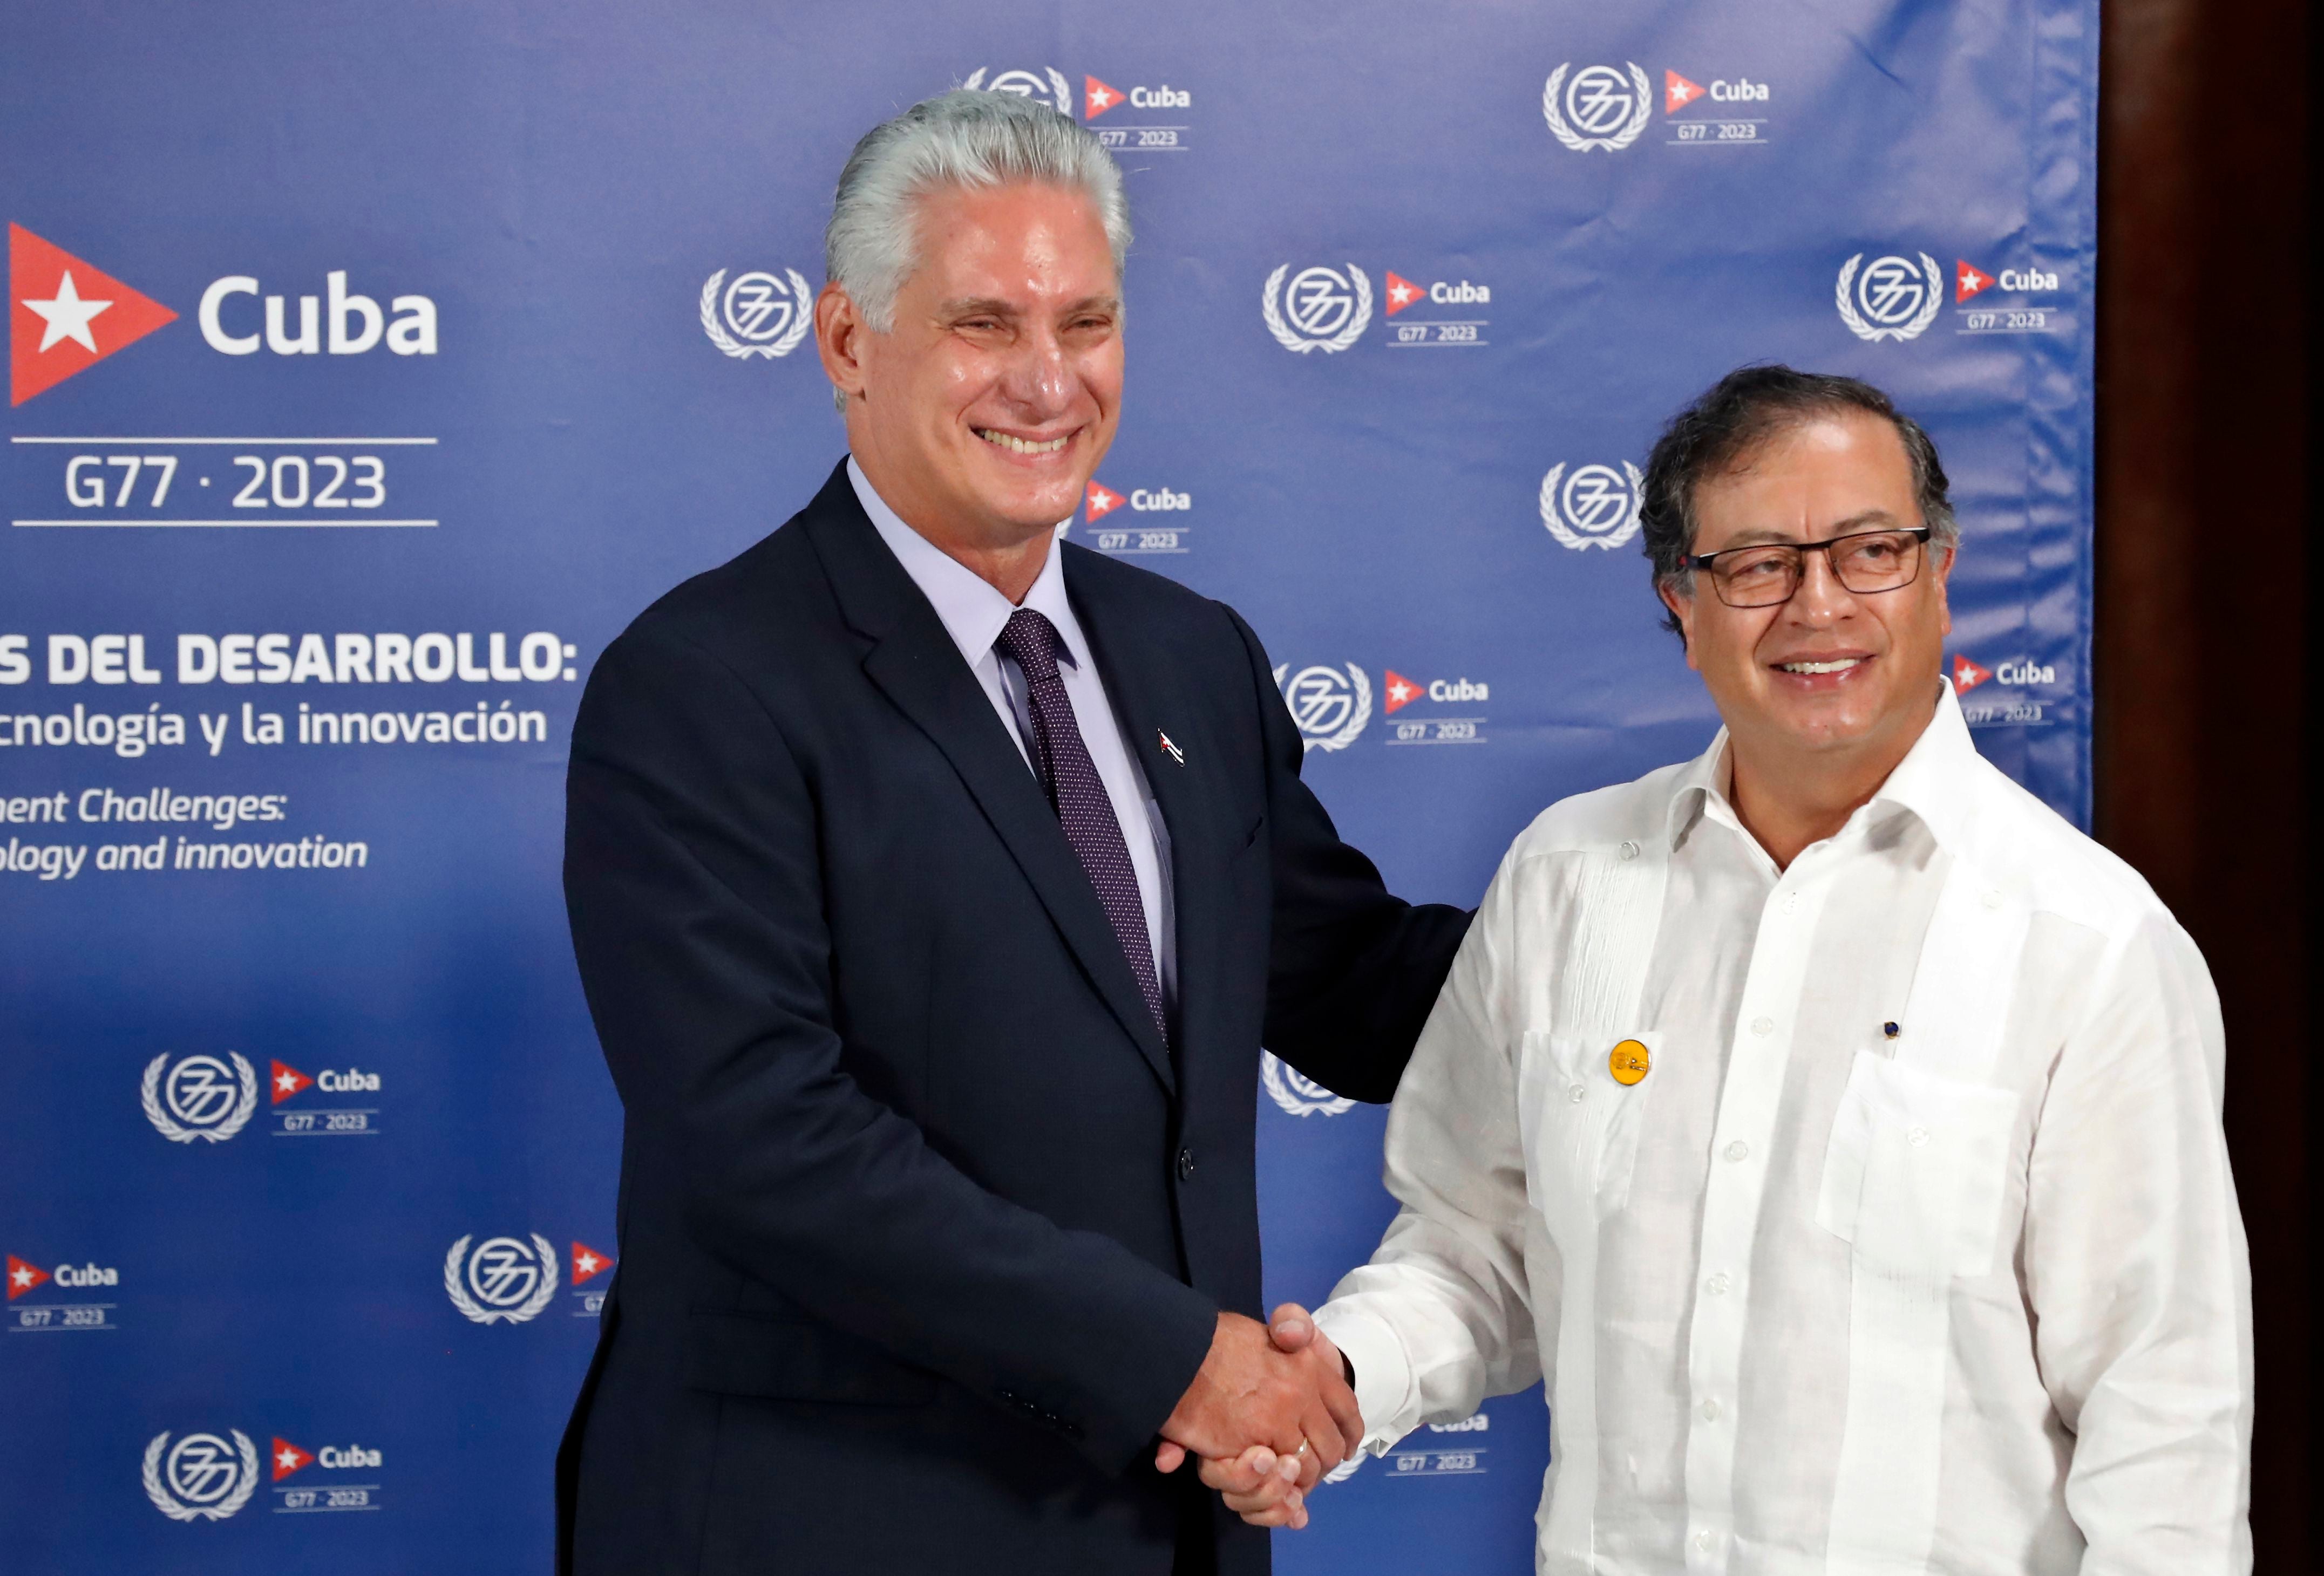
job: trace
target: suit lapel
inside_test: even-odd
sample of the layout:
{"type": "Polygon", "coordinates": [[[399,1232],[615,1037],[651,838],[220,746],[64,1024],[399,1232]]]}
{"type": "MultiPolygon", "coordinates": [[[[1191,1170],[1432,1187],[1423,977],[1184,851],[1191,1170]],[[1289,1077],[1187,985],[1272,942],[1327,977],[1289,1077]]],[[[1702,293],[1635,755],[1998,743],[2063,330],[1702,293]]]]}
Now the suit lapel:
{"type": "Polygon", "coordinates": [[[849,624],[874,642],[862,662],[867,676],[944,754],[1035,890],[1077,962],[1166,1089],[1176,1089],[1169,1056],[1098,897],[1046,797],[943,623],[863,513],[843,465],[801,518],[849,624]]]}

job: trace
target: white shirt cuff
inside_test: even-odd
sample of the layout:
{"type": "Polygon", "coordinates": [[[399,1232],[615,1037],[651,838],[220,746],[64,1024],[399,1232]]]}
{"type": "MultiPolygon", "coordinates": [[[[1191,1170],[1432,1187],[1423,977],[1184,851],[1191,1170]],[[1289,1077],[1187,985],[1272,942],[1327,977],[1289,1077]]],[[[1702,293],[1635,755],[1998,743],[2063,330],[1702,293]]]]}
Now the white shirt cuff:
{"type": "Polygon", "coordinates": [[[1315,1312],[1315,1323],[1348,1359],[1355,1372],[1355,1396],[1365,1424],[1363,1450],[1375,1456],[1382,1454],[1419,1422],[1412,1367],[1393,1328],[1378,1314],[1336,1301],[1315,1312]]]}

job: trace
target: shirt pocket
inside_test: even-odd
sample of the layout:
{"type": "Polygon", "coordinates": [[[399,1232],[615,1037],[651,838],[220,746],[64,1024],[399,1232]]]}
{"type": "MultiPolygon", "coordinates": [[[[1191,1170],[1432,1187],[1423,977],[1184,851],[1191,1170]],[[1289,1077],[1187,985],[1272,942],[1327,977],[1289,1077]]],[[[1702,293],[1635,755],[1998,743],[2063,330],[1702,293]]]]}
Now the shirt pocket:
{"type": "Polygon", "coordinates": [[[1832,1126],[1816,1207],[1817,1225],[1850,1244],[1858,1261],[1885,1272],[1932,1280],[1989,1274],[1998,1245],[2009,1150],[2021,1100],[2010,1091],[1938,1077],[1869,1050],[1858,1053],[1832,1126]]]}
{"type": "Polygon", "coordinates": [[[1656,1080],[1651,1071],[1637,1083],[1625,1085],[1613,1077],[1609,1060],[1616,1046],[1634,1040],[1646,1046],[1648,1067],[1660,1053],[1658,1037],[1643,1034],[1586,1037],[1528,1031],[1522,1036],[1518,1073],[1520,1130],[1526,1158],[1529,1199],[1562,1244],[1576,1230],[1594,1230],[1596,1221],[1616,1212],[1626,1203],[1646,1103],[1656,1080]]]}

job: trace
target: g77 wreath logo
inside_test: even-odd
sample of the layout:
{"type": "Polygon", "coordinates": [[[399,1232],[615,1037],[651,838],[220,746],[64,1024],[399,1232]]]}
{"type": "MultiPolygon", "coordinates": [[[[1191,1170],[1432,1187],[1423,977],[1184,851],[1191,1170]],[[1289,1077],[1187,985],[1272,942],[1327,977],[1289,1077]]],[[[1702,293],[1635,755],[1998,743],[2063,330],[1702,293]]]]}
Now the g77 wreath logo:
{"type": "Polygon", "coordinates": [[[1864,254],[1852,255],[1838,273],[1835,305],[1843,322],[1858,337],[1874,342],[1888,338],[1903,341],[1917,337],[1932,324],[1942,307],[1944,279],[1933,257],[1920,253],[1918,270],[1911,259],[1897,255],[1881,256],[1858,273],[1864,254]]]}
{"type": "Polygon", "coordinates": [[[444,1266],[444,1287],[450,1301],[467,1319],[484,1325],[504,1321],[512,1323],[530,1321],[548,1307],[558,1286],[558,1259],[551,1245],[536,1232],[526,1242],[512,1237],[493,1237],[476,1248],[473,1260],[466,1263],[472,1236],[464,1234],[450,1249],[444,1266]]]}
{"type": "Polygon", "coordinates": [[[1574,549],[1596,547],[1609,550],[1629,540],[1639,530],[1643,480],[1637,468],[1625,460],[1619,471],[1600,464],[1581,465],[1567,478],[1563,462],[1551,467],[1542,482],[1537,500],[1544,526],[1561,545],[1574,549]]]}
{"type": "Polygon", "coordinates": [[[1285,1064],[1273,1053],[1262,1051],[1260,1064],[1262,1083],[1268,1093],[1284,1111],[1297,1118],[1317,1113],[1331,1117],[1346,1111],[1355,1103],[1352,1099],[1342,1096],[1285,1064]]]}
{"type": "Polygon", "coordinates": [[[226,1053],[232,1065],[207,1054],[187,1056],[163,1074],[170,1057],[164,1052],[146,1065],[141,1084],[141,1103],[151,1124],[171,1142],[190,1143],[198,1138],[214,1144],[232,1138],[248,1122],[255,1109],[258,1084],[252,1064],[237,1052],[226,1053]]]}
{"type": "Polygon", "coordinates": [[[144,1452],[141,1481],[150,1499],[161,1513],[176,1521],[222,1520],[241,1510],[253,1495],[259,1475],[258,1457],[253,1441],[239,1430],[228,1430],[234,1445],[212,1433],[188,1433],[171,1449],[167,1431],[154,1436],[144,1452]]]}
{"type": "Polygon", "coordinates": [[[980,68],[964,81],[964,89],[1009,93],[1019,97],[1044,99],[1053,103],[1058,113],[1070,118],[1073,114],[1073,100],[1068,82],[1063,74],[1052,67],[1043,69],[1043,73],[1021,69],[1006,69],[996,75],[989,85],[985,82],[986,68],[980,68]]]}
{"type": "Polygon", "coordinates": [[[1359,737],[1371,716],[1372,693],[1368,675],[1360,666],[1351,662],[1343,668],[1327,665],[1313,665],[1300,670],[1286,683],[1288,664],[1276,666],[1272,672],[1303,738],[1304,749],[1344,750],[1359,737]]]}
{"type": "Polygon", "coordinates": [[[742,273],[720,293],[728,271],[721,269],[708,278],[700,295],[699,316],[706,335],[724,355],[735,358],[786,356],[798,346],[813,325],[813,293],[806,279],[795,269],[784,270],[788,283],[763,271],[742,273]]]}
{"type": "Polygon", "coordinates": [[[1326,266],[1307,267],[1291,279],[1287,292],[1283,286],[1289,264],[1281,265],[1268,276],[1262,292],[1262,315],[1268,329],[1285,348],[1302,355],[1319,348],[1328,354],[1341,352],[1355,345],[1370,322],[1373,302],[1371,288],[1364,271],[1351,263],[1344,272],[1326,266]]]}
{"type": "Polygon", "coordinates": [[[1568,82],[1569,61],[1556,68],[1546,79],[1541,109],[1551,132],[1564,146],[1576,152],[1623,150],[1636,141],[1650,120],[1654,98],[1646,72],[1636,62],[1627,62],[1628,78],[1609,66],[1587,66],[1568,82]]]}

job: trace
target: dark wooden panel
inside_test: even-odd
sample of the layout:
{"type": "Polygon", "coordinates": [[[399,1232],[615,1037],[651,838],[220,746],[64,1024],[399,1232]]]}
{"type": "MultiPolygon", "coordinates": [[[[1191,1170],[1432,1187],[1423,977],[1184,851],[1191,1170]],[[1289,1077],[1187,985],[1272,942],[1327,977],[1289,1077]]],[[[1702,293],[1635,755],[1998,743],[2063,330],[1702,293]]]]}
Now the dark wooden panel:
{"type": "Polygon", "coordinates": [[[2229,1042],[2227,1123],[2254,1261],[2258,1377],[2253,1518],[2258,1571],[2316,1569],[2308,1531],[2311,1214],[2304,1146],[2310,1048],[2304,972],[2309,854],[2301,751],[2309,682],[2303,633],[2315,544],[2308,389],[2311,361],[2307,6],[2300,0],[2116,0],[2106,6],[2101,96],[2096,818],[2100,837],[2145,873],[2202,946],[2221,993],[2229,1042]]]}

